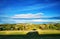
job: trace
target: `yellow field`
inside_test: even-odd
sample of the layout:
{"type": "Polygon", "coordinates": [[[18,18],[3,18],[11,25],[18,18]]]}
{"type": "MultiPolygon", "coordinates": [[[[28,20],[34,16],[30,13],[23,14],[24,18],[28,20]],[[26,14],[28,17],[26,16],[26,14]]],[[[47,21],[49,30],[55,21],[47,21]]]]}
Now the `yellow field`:
{"type": "MultiPolygon", "coordinates": [[[[30,32],[33,32],[31,31],[0,31],[0,35],[25,35],[30,32]]],[[[35,30],[40,34],[60,34],[60,30],[35,30]]]]}
{"type": "Polygon", "coordinates": [[[0,35],[24,35],[28,33],[28,31],[0,31],[0,35]]]}
{"type": "Polygon", "coordinates": [[[39,34],[60,34],[60,30],[37,30],[39,34]]]}

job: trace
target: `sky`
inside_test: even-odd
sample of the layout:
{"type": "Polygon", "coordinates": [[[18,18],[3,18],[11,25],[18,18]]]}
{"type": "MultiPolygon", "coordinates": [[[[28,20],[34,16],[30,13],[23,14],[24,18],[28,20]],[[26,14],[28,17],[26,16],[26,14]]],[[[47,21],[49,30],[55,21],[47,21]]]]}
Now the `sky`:
{"type": "Polygon", "coordinates": [[[60,0],[0,0],[0,24],[11,23],[36,23],[49,22],[60,22],[60,0]]]}

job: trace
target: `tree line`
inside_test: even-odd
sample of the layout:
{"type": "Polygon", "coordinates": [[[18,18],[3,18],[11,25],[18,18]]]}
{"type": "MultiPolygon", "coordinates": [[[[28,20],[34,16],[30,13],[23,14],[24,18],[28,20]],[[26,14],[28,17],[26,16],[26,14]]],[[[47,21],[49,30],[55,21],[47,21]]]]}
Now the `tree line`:
{"type": "Polygon", "coordinates": [[[43,24],[30,24],[26,23],[28,24],[24,23],[19,23],[21,24],[0,24],[0,31],[9,30],[32,30],[37,29],[46,30],[50,29],[48,30],[60,30],[60,23],[55,23],[43,24]]]}

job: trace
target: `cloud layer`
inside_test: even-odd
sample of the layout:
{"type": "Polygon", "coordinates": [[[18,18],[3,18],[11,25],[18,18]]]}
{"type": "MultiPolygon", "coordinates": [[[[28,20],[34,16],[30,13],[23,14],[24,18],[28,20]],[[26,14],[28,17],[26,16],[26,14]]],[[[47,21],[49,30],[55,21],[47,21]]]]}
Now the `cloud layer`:
{"type": "Polygon", "coordinates": [[[27,20],[22,20],[18,19],[20,20],[12,19],[5,19],[7,20],[2,20],[2,22],[7,23],[41,23],[48,22],[52,22],[56,23],[60,22],[60,20],[56,19],[57,20],[51,19],[53,20],[47,19],[43,20],[45,19],[39,19],[27,20]]]}
{"type": "Polygon", "coordinates": [[[12,18],[42,18],[40,17],[44,14],[42,13],[38,13],[34,14],[28,13],[30,14],[17,14],[11,17],[12,18]]]}
{"type": "Polygon", "coordinates": [[[36,23],[49,22],[56,22],[54,23],[59,22],[60,22],[60,19],[54,19],[59,17],[46,16],[45,17],[43,13],[35,13],[37,14],[28,13],[26,14],[16,14],[12,16],[1,16],[0,19],[1,17],[0,22],[3,23],[1,22],[6,23],[36,23]],[[52,20],[52,18],[53,18],[53,19],[52,20]]]}

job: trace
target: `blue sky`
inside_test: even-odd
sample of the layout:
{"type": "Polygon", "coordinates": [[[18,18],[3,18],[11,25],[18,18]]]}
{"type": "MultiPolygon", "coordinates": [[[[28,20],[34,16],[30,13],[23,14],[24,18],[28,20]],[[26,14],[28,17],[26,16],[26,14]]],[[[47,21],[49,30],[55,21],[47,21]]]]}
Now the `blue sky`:
{"type": "Polygon", "coordinates": [[[60,22],[60,0],[0,0],[0,23],[34,23],[47,22],[60,22]]]}

